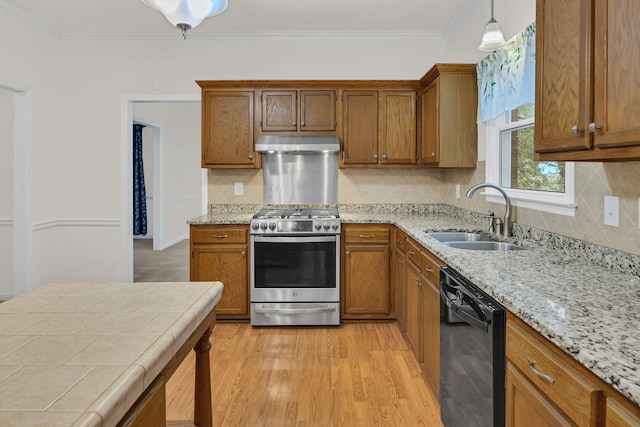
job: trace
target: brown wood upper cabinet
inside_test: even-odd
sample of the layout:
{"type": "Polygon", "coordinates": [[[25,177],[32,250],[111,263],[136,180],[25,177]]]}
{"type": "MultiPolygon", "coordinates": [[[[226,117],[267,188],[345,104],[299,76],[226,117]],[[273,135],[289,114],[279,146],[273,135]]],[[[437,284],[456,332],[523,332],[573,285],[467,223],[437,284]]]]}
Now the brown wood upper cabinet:
{"type": "Polygon", "coordinates": [[[343,141],[343,153],[340,160],[342,167],[370,167],[374,165],[416,165],[416,90],[394,90],[356,89],[344,91],[342,97],[343,121],[342,131],[343,141]]]}
{"type": "Polygon", "coordinates": [[[635,76],[640,65],[640,27],[636,24],[640,13],[640,3],[635,0],[621,0],[614,2],[603,0],[570,0],[559,2],[551,0],[537,0],[535,148],[540,160],[640,160],[640,84],[635,76]]]}
{"type": "Polygon", "coordinates": [[[261,132],[298,133],[308,132],[335,133],[337,128],[336,115],[336,106],[337,96],[335,90],[290,90],[269,90],[261,90],[261,132]]]}
{"type": "Polygon", "coordinates": [[[477,159],[477,85],[475,64],[437,64],[421,79],[420,120],[420,130],[418,140],[418,164],[430,167],[476,167],[477,159]]]}
{"type": "Polygon", "coordinates": [[[254,90],[215,90],[207,89],[203,91],[202,110],[202,168],[256,168],[260,166],[258,157],[254,151],[254,90]]]}

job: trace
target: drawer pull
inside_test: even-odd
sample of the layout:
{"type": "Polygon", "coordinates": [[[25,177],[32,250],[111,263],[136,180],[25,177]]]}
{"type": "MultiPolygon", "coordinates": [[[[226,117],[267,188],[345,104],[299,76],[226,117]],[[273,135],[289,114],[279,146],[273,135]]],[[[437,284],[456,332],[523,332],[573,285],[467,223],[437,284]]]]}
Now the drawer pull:
{"type": "Polygon", "coordinates": [[[213,237],[217,239],[221,239],[228,238],[228,235],[226,234],[224,235],[214,235],[213,237]]]}
{"type": "Polygon", "coordinates": [[[429,273],[433,273],[434,270],[430,267],[427,265],[425,265],[424,268],[425,271],[429,273]]]}
{"type": "Polygon", "coordinates": [[[551,384],[555,384],[555,380],[550,376],[543,373],[539,371],[534,367],[534,363],[535,363],[532,359],[528,357],[527,359],[529,366],[530,370],[537,376],[547,382],[551,384]]]}
{"type": "Polygon", "coordinates": [[[366,235],[360,234],[359,237],[362,238],[369,238],[367,239],[373,238],[376,236],[374,235],[366,235]]]}
{"type": "Polygon", "coordinates": [[[416,253],[414,251],[410,250],[408,250],[408,252],[410,255],[414,255],[416,253]]]}

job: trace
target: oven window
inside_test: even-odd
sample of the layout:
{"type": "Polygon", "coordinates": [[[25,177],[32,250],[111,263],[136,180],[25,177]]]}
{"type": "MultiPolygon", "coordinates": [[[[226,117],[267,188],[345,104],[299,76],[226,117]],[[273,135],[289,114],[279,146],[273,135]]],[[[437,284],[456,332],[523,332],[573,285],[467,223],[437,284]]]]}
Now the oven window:
{"type": "Polygon", "coordinates": [[[255,288],[336,288],[336,269],[337,243],[333,242],[254,242],[254,260],[255,288]]]}

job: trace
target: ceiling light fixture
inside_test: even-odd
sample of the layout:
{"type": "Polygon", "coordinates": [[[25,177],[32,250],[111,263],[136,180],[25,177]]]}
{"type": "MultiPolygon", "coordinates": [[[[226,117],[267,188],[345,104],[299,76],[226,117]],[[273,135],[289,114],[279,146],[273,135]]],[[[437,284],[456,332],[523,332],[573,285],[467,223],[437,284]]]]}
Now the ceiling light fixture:
{"type": "Polygon", "coordinates": [[[494,2],[495,1],[491,0],[491,18],[486,25],[482,39],[479,49],[483,51],[492,51],[500,48],[506,45],[503,34],[498,23],[494,18],[494,2]]]}
{"type": "Polygon", "coordinates": [[[148,6],[161,12],[171,24],[179,28],[182,32],[183,39],[186,39],[186,34],[187,30],[194,28],[200,24],[205,18],[220,14],[225,11],[228,5],[228,0],[141,0],[148,6]]]}

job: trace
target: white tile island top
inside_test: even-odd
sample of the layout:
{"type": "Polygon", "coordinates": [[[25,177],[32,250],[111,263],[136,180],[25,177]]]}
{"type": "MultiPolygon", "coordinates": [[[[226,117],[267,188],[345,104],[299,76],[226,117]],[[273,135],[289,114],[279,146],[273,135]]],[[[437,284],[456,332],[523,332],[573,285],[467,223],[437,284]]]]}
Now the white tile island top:
{"type": "Polygon", "coordinates": [[[181,283],[79,283],[49,284],[29,293],[0,304],[0,426],[109,426],[117,424],[159,374],[164,373],[169,362],[175,363],[177,353],[202,335],[215,321],[215,306],[221,298],[223,286],[220,282],[185,282],[181,283]]]}

